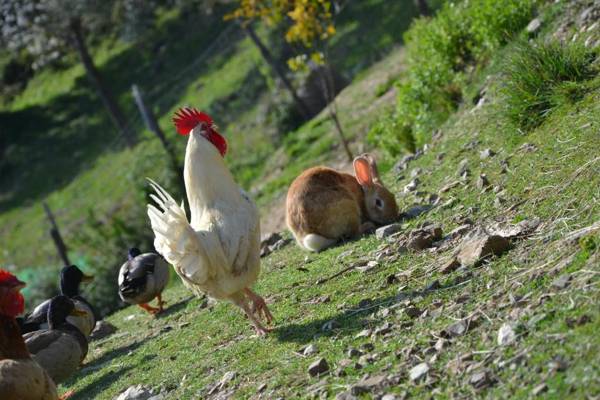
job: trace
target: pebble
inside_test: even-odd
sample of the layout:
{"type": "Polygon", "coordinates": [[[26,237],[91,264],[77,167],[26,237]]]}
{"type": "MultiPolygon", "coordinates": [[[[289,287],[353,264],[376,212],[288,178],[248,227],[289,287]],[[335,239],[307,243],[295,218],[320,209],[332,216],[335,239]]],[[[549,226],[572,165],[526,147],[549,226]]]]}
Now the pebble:
{"type": "Polygon", "coordinates": [[[499,346],[506,346],[512,344],[516,339],[516,335],[511,324],[506,323],[501,326],[498,332],[497,338],[497,342],[499,346]]]}
{"type": "Polygon", "coordinates": [[[327,362],[324,358],[320,358],[312,363],[308,368],[308,372],[310,376],[314,377],[326,372],[329,370],[329,366],[327,362]]]}
{"type": "Polygon", "coordinates": [[[409,376],[412,381],[416,381],[422,378],[428,373],[429,369],[429,365],[426,363],[420,363],[412,368],[409,372],[409,376]]]}

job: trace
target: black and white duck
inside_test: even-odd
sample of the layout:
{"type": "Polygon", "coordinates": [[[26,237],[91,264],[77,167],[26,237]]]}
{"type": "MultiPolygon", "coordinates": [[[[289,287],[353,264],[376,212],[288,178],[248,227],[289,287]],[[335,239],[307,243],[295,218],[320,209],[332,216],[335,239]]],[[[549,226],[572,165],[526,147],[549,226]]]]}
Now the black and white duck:
{"type": "MultiPolygon", "coordinates": [[[[63,267],[60,273],[60,291],[61,295],[67,296],[74,302],[77,309],[86,313],[78,316],[68,316],[67,321],[76,327],[88,338],[95,326],[96,322],[100,317],[94,308],[84,297],[80,295],[80,283],[88,283],[93,280],[93,276],[86,275],[75,265],[63,267]]],[[[43,302],[34,308],[34,310],[21,321],[21,331],[25,333],[48,328],[47,321],[47,316],[50,299],[43,302]]]]}
{"type": "Polygon", "coordinates": [[[81,316],[85,311],[77,309],[74,302],[68,296],[60,295],[51,299],[48,307],[47,316],[48,329],[45,329],[27,333],[23,335],[26,345],[34,360],[46,370],[55,383],[59,383],[65,380],[77,371],[87,354],[88,350],[88,340],[79,329],[67,321],[67,316],[81,316]]]}
{"type": "Polygon", "coordinates": [[[138,248],[131,248],[128,253],[128,260],[121,267],[118,280],[119,288],[119,295],[124,302],[131,304],[136,304],[150,313],[155,314],[163,311],[163,302],[161,295],[169,280],[169,266],[165,260],[159,255],[155,253],[142,253],[138,248]],[[150,306],[148,302],[152,301],[155,297],[158,301],[158,308],[150,306]]]}

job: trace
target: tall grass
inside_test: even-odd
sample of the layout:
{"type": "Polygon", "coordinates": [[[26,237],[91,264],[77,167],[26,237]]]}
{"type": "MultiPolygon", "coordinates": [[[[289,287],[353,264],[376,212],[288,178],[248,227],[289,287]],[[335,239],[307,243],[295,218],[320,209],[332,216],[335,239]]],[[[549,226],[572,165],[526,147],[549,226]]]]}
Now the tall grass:
{"type": "Polygon", "coordinates": [[[506,43],[525,27],[532,17],[538,0],[472,0],[468,1],[446,3],[432,19],[424,18],[416,20],[404,36],[407,54],[407,68],[405,74],[396,85],[398,91],[395,115],[396,123],[383,130],[380,125],[370,133],[370,139],[393,155],[397,154],[400,148],[411,149],[400,145],[389,145],[394,142],[424,144],[430,137],[432,132],[442,124],[458,107],[465,95],[464,91],[474,69],[484,64],[494,51],[506,43]],[[406,136],[412,136],[412,140],[407,140],[406,136]]]}
{"type": "Polygon", "coordinates": [[[573,102],[580,99],[586,90],[585,82],[595,76],[597,72],[592,65],[597,53],[578,43],[568,43],[551,42],[547,43],[521,43],[507,60],[505,70],[505,84],[502,90],[504,95],[506,116],[521,129],[527,131],[535,128],[540,125],[552,110],[564,104],[573,102]]]}

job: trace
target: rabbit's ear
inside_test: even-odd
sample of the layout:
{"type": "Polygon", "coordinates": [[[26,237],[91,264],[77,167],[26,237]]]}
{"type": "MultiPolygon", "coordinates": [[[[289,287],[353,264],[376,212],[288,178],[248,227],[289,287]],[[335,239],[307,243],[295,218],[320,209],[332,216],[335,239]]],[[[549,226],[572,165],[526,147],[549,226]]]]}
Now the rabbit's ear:
{"type": "Polygon", "coordinates": [[[366,157],[362,156],[357,156],[354,160],[353,164],[356,177],[358,183],[362,186],[373,186],[373,178],[372,169],[369,161],[366,157]]]}
{"type": "Polygon", "coordinates": [[[371,172],[372,177],[374,182],[380,184],[381,182],[376,162],[374,158],[370,154],[366,153],[361,156],[365,158],[366,158],[369,164],[371,172]]]}

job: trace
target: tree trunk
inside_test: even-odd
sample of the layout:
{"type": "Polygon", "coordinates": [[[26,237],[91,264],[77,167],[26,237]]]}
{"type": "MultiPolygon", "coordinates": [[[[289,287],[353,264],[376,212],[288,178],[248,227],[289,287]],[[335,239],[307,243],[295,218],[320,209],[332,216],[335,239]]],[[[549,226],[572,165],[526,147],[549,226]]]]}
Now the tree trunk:
{"type": "Polygon", "coordinates": [[[414,0],[420,15],[425,16],[430,16],[431,14],[431,10],[428,4],[427,0],[414,0]]]}
{"type": "Polygon", "coordinates": [[[320,78],[322,88],[326,101],[329,114],[333,121],[339,138],[349,162],[352,163],[354,157],[351,150],[338,117],[337,106],[335,99],[335,93],[334,81],[331,70],[328,64],[325,64],[321,69],[321,70],[318,74],[320,78]]]}
{"type": "Polygon", "coordinates": [[[270,52],[260,39],[254,30],[251,26],[242,24],[242,26],[248,36],[258,48],[261,54],[264,59],[278,76],[292,96],[299,110],[306,119],[310,118],[310,113],[309,109],[302,99],[298,95],[292,84],[287,78],[284,71],[274,59],[270,52]]]}
{"type": "Polygon", "coordinates": [[[108,87],[104,84],[103,80],[90,55],[84,37],[80,19],[75,18],[71,20],[69,25],[74,41],[74,45],[87,74],[96,88],[99,95],[113,123],[125,141],[128,147],[133,147],[136,141],[134,133],[129,128],[124,114],[119,107],[108,87]]]}
{"type": "Polygon", "coordinates": [[[153,112],[145,103],[142,92],[137,85],[133,84],[132,87],[132,95],[147,129],[154,133],[161,143],[170,161],[171,167],[177,177],[177,180],[181,194],[185,197],[185,184],[183,178],[183,170],[178,161],[172,145],[167,139],[164,133],[160,127],[156,118],[153,112]]]}

